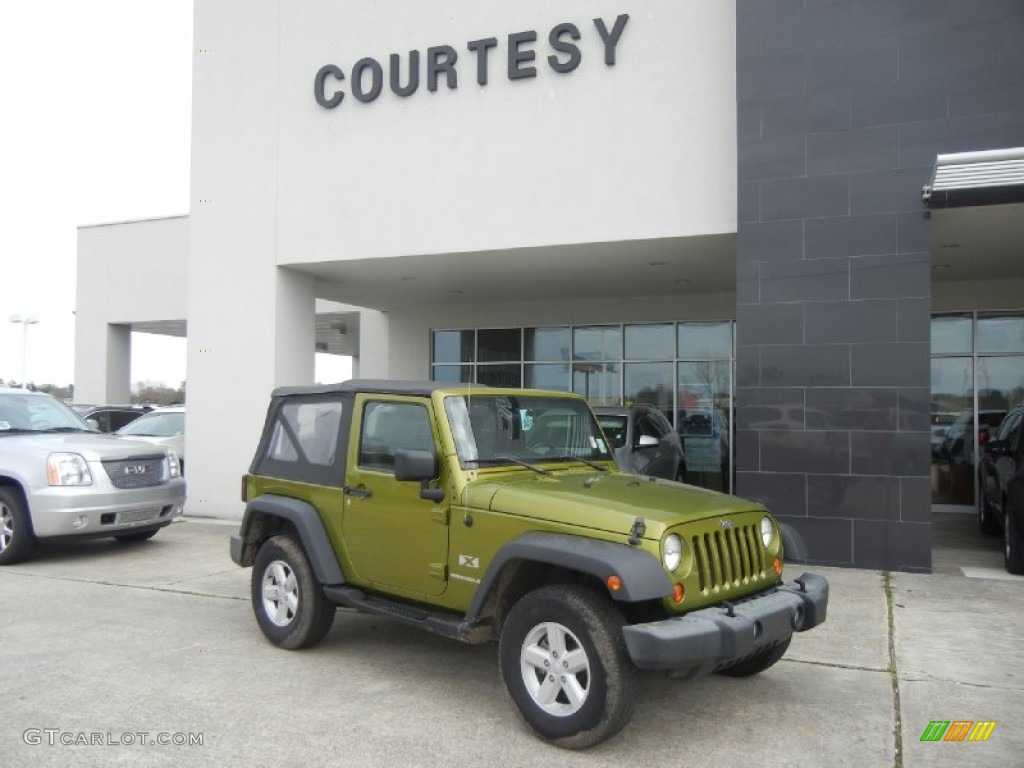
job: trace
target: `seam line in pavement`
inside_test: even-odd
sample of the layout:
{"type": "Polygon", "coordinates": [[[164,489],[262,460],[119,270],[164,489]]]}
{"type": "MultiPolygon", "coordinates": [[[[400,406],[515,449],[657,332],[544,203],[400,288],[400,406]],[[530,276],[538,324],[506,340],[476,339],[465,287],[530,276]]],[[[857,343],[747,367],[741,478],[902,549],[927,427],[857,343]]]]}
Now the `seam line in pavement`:
{"type": "Polygon", "coordinates": [[[877,672],[885,674],[889,672],[888,667],[875,667],[834,663],[800,659],[793,659],[785,658],[784,662],[802,664],[855,671],[877,672]]]}
{"type": "Polygon", "coordinates": [[[889,670],[893,700],[894,768],[902,768],[903,764],[902,724],[901,719],[901,703],[897,662],[895,647],[894,626],[894,614],[893,610],[894,602],[891,575],[890,571],[883,571],[882,576],[887,609],[887,632],[889,659],[889,670]]]}
{"type": "Polygon", "coordinates": [[[170,594],[185,595],[240,601],[249,601],[248,597],[233,596],[207,593],[180,589],[173,589],[166,586],[152,586],[125,584],[89,579],[78,579],[67,577],[50,576],[38,574],[8,574],[14,576],[20,576],[24,578],[34,578],[85,584],[91,584],[103,586],[161,592],[170,594]]]}

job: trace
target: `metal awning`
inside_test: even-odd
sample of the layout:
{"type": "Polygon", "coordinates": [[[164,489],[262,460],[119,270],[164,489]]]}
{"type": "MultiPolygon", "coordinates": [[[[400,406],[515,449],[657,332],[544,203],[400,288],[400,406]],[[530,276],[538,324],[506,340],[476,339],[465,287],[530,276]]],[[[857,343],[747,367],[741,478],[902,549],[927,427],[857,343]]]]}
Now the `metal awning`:
{"type": "Polygon", "coordinates": [[[922,196],[925,204],[929,209],[1024,202],[1024,147],[938,155],[931,184],[924,186],[922,196]]]}

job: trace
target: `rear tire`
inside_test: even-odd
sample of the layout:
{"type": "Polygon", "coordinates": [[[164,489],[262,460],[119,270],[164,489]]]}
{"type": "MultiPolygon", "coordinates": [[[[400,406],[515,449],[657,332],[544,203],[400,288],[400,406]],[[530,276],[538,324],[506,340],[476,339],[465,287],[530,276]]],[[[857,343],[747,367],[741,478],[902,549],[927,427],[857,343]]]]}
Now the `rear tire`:
{"type": "Polygon", "coordinates": [[[327,600],[300,543],[290,535],[279,535],[270,538],[261,545],[254,562],[251,580],[251,600],[258,624],[265,635],[272,643],[284,649],[295,650],[313,646],[322,640],[333,624],[336,607],[327,600]]]}
{"type": "Polygon", "coordinates": [[[0,487],[0,566],[15,564],[23,561],[29,557],[35,545],[36,541],[29,514],[18,490],[10,487],[0,487]]]}
{"type": "Polygon", "coordinates": [[[719,671],[723,675],[733,677],[748,677],[759,673],[769,668],[782,659],[790,645],[791,637],[783,642],[769,648],[755,656],[719,671]]]}
{"type": "Polygon", "coordinates": [[[582,749],[602,742],[621,730],[629,722],[635,703],[635,670],[627,654],[623,633],[623,618],[607,598],[581,586],[562,584],[539,588],[518,601],[508,615],[502,628],[499,646],[500,671],[506,689],[516,705],[521,718],[540,738],[563,748],[582,749]]]}

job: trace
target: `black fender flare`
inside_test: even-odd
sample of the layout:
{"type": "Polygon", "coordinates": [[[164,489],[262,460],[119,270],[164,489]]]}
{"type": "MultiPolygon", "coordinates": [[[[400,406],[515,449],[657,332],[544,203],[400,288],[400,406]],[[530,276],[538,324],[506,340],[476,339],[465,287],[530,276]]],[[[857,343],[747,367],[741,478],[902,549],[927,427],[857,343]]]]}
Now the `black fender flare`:
{"type": "Polygon", "coordinates": [[[467,611],[466,618],[470,621],[476,621],[490,592],[506,565],[516,561],[537,562],[561,567],[591,575],[604,584],[611,575],[619,576],[622,585],[619,590],[609,591],[614,601],[635,602],[665,598],[672,594],[673,587],[661,563],[647,552],[628,545],[564,534],[541,532],[528,532],[517,537],[499,549],[486,571],[467,611]]]}
{"type": "Polygon", "coordinates": [[[783,547],[783,552],[786,562],[806,563],[808,559],[808,550],[803,538],[797,529],[793,526],[789,524],[783,523],[777,521],[780,531],[783,547]]]}
{"type": "Polygon", "coordinates": [[[248,501],[239,533],[231,537],[231,556],[233,561],[242,566],[251,566],[256,552],[248,543],[250,528],[257,517],[263,515],[280,518],[291,523],[298,533],[304,550],[319,582],[323,585],[336,585],[345,583],[337,558],[318,512],[311,504],[300,500],[273,494],[265,494],[248,501]]]}

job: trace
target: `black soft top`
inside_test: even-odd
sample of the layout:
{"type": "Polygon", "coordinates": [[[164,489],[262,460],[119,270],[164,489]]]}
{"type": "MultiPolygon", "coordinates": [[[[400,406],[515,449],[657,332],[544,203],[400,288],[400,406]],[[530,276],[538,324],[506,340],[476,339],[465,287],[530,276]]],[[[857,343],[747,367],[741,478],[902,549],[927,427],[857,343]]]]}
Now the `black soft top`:
{"type": "Polygon", "coordinates": [[[486,385],[428,381],[380,380],[371,379],[355,379],[337,383],[313,386],[301,386],[281,387],[274,390],[272,394],[274,398],[302,395],[321,395],[343,393],[356,393],[365,392],[379,394],[429,396],[439,389],[486,388],[486,385]]]}

